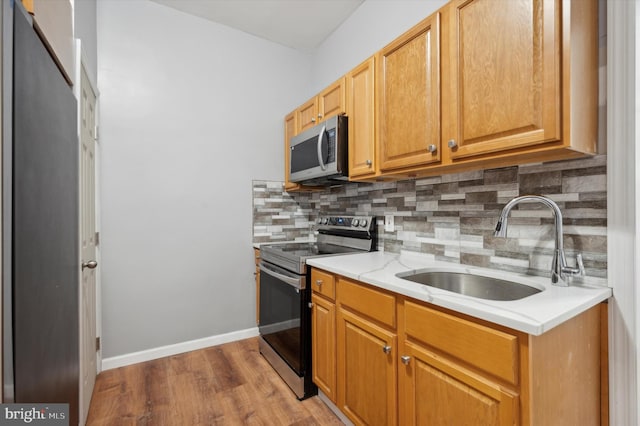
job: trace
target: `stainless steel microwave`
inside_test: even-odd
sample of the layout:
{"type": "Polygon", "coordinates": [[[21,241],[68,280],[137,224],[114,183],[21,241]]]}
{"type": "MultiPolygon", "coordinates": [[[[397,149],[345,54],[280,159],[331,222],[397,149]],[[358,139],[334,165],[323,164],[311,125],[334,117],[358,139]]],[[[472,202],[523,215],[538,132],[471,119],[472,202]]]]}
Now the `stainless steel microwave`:
{"type": "Polygon", "coordinates": [[[348,180],[348,145],[347,141],[348,133],[348,121],[346,116],[341,115],[332,117],[293,137],[289,141],[288,153],[289,157],[289,181],[311,185],[330,185],[342,181],[348,180]]]}

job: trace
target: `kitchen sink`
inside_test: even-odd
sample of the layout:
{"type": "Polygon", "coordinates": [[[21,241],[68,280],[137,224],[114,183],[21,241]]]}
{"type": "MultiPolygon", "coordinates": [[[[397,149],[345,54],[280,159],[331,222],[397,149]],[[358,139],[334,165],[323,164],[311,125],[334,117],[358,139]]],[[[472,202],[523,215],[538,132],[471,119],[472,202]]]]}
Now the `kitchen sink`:
{"type": "Polygon", "coordinates": [[[468,296],[484,299],[503,301],[519,300],[543,291],[538,288],[515,282],[484,276],[458,272],[427,271],[429,272],[412,272],[400,273],[396,275],[399,278],[468,296]]]}

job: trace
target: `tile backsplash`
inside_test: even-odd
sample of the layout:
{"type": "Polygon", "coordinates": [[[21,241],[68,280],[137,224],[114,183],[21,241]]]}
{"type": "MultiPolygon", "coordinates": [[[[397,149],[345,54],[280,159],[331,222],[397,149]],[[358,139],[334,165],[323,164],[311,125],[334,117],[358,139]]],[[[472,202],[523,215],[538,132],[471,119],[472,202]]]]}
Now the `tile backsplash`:
{"type": "Polygon", "coordinates": [[[395,227],[394,232],[385,232],[380,220],[379,227],[379,248],[389,252],[412,251],[424,253],[438,260],[544,276],[548,276],[554,249],[554,221],[552,211],[542,204],[521,204],[510,213],[508,238],[496,238],[492,234],[503,205],[516,196],[534,194],[547,196],[558,204],[563,214],[564,242],[568,263],[574,265],[575,253],[582,253],[587,274],[598,281],[607,277],[607,217],[606,154],[582,159],[484,170],[394,182],[366,183],[351,183],[314,193],[285,193],[282,182],[253,181],[253,242],[284,241],[309,238],[318,213],[385,215],[394,215],[395,227]]]}

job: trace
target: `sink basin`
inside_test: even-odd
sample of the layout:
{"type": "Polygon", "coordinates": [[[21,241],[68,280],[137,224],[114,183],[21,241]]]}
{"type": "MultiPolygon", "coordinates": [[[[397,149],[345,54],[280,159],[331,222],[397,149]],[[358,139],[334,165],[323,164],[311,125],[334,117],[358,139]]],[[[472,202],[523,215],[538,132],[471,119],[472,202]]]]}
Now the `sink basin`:
{"type": "Polygon", "coordinates": [[[505,280],[466,273],[454,272],[428,271],[430,272],[408,272],[395,275],[400,278],[421,284],[477,298],[502,301],[518,300],[543,291],[531,286],[505,280]]]}

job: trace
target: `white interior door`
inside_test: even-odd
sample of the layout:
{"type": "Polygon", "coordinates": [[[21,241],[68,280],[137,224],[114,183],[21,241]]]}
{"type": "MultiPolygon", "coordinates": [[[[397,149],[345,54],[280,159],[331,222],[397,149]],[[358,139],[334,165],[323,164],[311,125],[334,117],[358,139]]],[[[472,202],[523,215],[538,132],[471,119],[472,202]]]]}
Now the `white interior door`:
{"type": "Polygon", "coordinates": [[[80,228],[82,272],[80,295],[80,419],[82,425],[86,421],[97,372],[96,311],[96,243],[96,135],[96,96],[85,72],[84,67],[81,67],[80,106],[80,228]]]}

